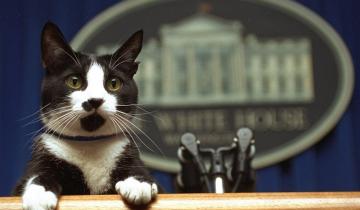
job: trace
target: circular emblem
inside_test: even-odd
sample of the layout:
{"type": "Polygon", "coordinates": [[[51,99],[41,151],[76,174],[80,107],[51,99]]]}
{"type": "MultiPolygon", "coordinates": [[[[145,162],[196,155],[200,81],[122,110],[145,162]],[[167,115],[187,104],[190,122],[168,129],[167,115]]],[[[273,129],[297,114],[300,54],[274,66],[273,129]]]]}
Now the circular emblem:
{"type": "Polygon", "coordinates": [[[148,166],[167,171],[176,172],[180,167],[175,156],[181,135],[186,132],[193,132],[204,146],[214,148],[227,145],[231,142],[238,128],[246,126],[252,129],[256,136],[257,154],[252,165],[257,168],[276,163],[297,154],[306,149],[321,139],[335,126],[346,108],[352,94],[353,84],[353,67],[348,51],[337,33],[321,18],[302,6],[292,1],[238,0],[219,1],[147,0],[132,0],[117,4],[101,13],[88,23],[73,39],[72,46],[77,50],[97,54],[112,53],[130,34],[139,29],[143,29],[145,33],[143,49],[138,59],[141,63],[138,72],[135,76],[139,89],[139,113],[135,118],[136,122],[131,133],[134,140],[142,151],[142,158],[148,166]]]}

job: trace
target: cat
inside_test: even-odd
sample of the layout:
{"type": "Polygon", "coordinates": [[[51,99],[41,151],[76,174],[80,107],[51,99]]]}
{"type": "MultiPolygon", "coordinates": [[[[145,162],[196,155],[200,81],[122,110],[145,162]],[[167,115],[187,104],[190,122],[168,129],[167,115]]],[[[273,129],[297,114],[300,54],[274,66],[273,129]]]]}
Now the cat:
{"type": "Polygon", "coordinates": [[[132,125],[131,119],[136,109],[138,91],[133,77],[137,71],[139,63],[135,60],[142,49],[143,31],[141,30],[136,32],[118,49],[113,54],[97,56],[74,51],[65,40],[61,30],[53,23],[49,22],[44,25],[41,37],[41,50],[42,66],[46,70],[42,83],[41,119],[44,125],[44,132],[37,137],[34,142],[31,161],[29,161],[24,175],[15,187],[14,194],[22,196],[23,208],[27,210],[40,210],[55,209],[60,195],[105,194],[119,193],[125,201],[133,205],[148,204],[158,195],[158,186],[145,168],[139,157],[139,152],[136,144],[128,135],[132,125]]]}

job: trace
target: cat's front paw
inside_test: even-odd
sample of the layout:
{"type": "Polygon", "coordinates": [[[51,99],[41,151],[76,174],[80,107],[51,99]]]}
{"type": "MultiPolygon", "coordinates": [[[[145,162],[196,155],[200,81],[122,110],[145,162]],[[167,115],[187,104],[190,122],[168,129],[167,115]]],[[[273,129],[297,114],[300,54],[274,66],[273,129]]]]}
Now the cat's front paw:
{"type": "Polygon", "coordinates": [[[56,208],[57,202],[58,201],[57,197],[54,193],[50,191],[46,191],[44,187],[40,185],[32,184],[31,184],[26,187],[24,194],[22,196],[22,201],[23,209],[26,210],[52,210],[56,208]]]}
{"type": "Polygon", "coordinates": [[[115,186],[116,191],[121,195],[123,199],[125,199],[128,203],[138,205],[144,204],[148,204],[153,198],[155,198],[158,192],[158,188],[156,184],[147,182],[142,182],[133,177],[130,177],[122,181],[117,182],[115,186]]]}

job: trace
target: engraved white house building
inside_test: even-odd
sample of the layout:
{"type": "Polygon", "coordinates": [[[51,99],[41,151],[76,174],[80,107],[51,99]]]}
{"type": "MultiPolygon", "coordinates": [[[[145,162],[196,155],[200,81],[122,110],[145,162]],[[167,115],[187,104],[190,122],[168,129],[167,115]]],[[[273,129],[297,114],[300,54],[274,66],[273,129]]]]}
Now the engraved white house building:
{"type": "MultiPolygon", "coordinates": [[[[139,99],[141,104],[150,105],[178,105],[225,104],[234,103],[238,104],[261,103],[310,103],[314,98],[313,72],[311,54],[311,42],[305,38],[292,38],[287,37],[274,40],[270,39],[258,38],[254,35],[244,36],[242,25],[237,21],[231,21],[203,13],[199,13],[180,22],[170,25],[163,25],[160,29],[160,39],[150,39],[144,46],[139,59],[141,63],[136,78],[139,88],[140,95],[139,99]]],[[[104,46],[100,46],[97,51],[101,53],[105,50],[104,46]]]]}

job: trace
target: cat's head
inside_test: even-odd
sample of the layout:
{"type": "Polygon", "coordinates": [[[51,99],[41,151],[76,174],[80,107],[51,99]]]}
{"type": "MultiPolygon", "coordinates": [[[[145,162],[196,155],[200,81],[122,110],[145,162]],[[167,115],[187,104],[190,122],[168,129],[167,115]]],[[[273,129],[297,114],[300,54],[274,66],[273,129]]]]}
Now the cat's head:
{"type": "Polygon", "coordinates": [[[54,24],[49,22],[45,24],[42,34],[41,41],[42,64],[45,70],[45,74],[42,85],[42,105],[41,114],[42,120],[46,127],[59,134],[71,136],[94,136],[111,135],[117,133],[121,133],[120,129],[126,131],[131,124],[129,121],[136,108],[138,91],[135,83],[133,77],[137,70],[139,64],[135,60],[141,50],[143,36],[143,32],[139,31],[135,33],[117,50],[113,54],[97,56],[93,55],[89,55],[79,52],[75,52],[65,40],[59,28],[54,24]]]}

